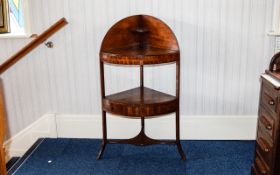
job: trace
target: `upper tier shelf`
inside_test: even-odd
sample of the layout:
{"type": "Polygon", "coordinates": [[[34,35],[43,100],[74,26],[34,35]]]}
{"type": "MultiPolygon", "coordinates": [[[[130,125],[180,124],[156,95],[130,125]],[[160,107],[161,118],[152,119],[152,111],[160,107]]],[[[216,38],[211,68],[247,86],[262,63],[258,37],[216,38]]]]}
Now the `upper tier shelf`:
{"type": "Polygon", "coordinates": [[[175,36],[172,31],[165,23],[160,20],[150,16],[144,15],[136,15],[124,19],[116,23],[107,33],[103,40],[101,47],[100,53],[100,57],[101,61],[109,63],[118,64],[134,65],[153,64],[158,64],[179,61],[180,56],[179,47],[175,36]]]}
{"type": "Polygon", "coordinates": [[[101,60],[108,63],[119,64],[133,65],[152,64],[158,64],[172,62],[178,61],[179,57],[179,52],[175,50],[169,50],[150,47],[148,48],[141,48],[129,47],[127,48],[113,49],[109,51],[105,52],[101,52],[100,55],[101,60]]]}

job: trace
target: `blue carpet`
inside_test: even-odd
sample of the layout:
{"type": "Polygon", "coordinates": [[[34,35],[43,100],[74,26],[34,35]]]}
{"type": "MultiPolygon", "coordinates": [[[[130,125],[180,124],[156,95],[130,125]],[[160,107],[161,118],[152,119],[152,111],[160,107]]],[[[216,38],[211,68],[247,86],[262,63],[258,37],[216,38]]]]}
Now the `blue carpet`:
{"type": "Polygon", "coordinates": [[[158,145],[143,147],[139,147],[131,145],[109,144],[106,148],[103,159],[98,161],[95,159],[101,142],[100,140],[86,139],[44,139],[38,147],[14,174],[17,175],[159,175],[246,175],[250,175],[250,169],[253,161],[254,149],[254,141],[182,141],[182,145],[187,157],[187,161],[181,161],[176,147],[172,145],[158,145]]]}

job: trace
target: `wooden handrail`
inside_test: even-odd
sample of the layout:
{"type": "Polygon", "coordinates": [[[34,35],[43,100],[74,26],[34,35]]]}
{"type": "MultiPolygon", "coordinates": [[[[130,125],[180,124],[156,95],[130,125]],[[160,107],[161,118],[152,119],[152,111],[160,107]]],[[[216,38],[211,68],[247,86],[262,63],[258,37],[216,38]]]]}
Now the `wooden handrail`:
{"type": "MultiPolygon", "coordinates": [[[[46,30],[40,35],[38,36],[34,39],[28,44],[11,57],[1,65],[0,66],[0,75],[16,63],[26,55],[38,46],[68,23],[65,18],[62,18],[46,30]]],[[[6,167],[6,163],[5,159],[6,155],[5,154],[4,141],[6,134],[6,127],[7,129],[6,122],[6,115],[5,106],[4,93],[2,80],[0,77],[0,175],[7,175],[6,167]]]]}
{"type": "Polygon", "coordinates": [[[65,18],[62,18],[59,20],[54,24],[46,30],[41,34],[34,39],[28,44],[11,57],[0,66],[0,74],[2,74],[4,72],[17,62],[34,49],[42,43],[59,30],[67,24],[69,24],[68,23],[65,18]]]}

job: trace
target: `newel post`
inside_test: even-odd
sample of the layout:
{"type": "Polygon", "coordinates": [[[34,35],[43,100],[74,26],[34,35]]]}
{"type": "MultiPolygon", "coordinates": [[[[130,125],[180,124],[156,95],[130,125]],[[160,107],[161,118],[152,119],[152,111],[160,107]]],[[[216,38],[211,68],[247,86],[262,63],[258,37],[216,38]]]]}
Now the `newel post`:
{"type": "Polygon", "coordinates": [[[1,78],[0,79],[0,174],[3,175],[7,175],[6,166],[5,155],[4,142],[6,134],[6,113],[5,106],[4,93],[3,82],[1,78]]]}

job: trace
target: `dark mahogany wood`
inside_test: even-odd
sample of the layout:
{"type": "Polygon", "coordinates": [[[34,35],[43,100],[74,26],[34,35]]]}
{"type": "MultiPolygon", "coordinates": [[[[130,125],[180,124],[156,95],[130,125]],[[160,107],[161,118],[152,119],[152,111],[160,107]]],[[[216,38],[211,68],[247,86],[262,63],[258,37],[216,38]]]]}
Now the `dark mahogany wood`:
{"type": "Polygon", "coordinates": [[[145,146],[155,144],[176,144],[182,159],[185,160],[186,158],[180,142],[179,100],[180,74],[180,55],[178,43],[175,36],[170,28],[160,20],[150,16],[142,15],[136,15],[124,19],[116,23],[107,33],[102,42],[100,53],[100,73],[101,85],[102,107],[102,116],[103,138],[100,150],[97,156],[97,160],[101,158],[107,143],[120,143],[131,144],[141,146],[145,146]],[[128,65],[140,65],[140,78],[139,87],[114,94],[108,95],[105,94],[104,72],[104,63],[128,65]],[[153,64],[171,63],[176,62],[176,96],[171,95],[148,88],[144,86],[144,65],[153,64]],[[133,138],[127,139],[107,139],[107,133],[106,112],[119,115],[127,116],[131,118],[141,118],[141,130],[138,135],[133,138]],[[148,137],[145,133],[145,119],[174,112],[176,113],[176,140],[158,140],[148,137]]]}
{"type": "Polygon", "coordinates": [[[159,48],[167,50],[172,50],[179,51],[179,48],[176,37],[172,31],[165,23],[158,19],[151,16],[143,15],[138,15],[134,16],[130,16],[118,22],[111,28],[109,30],[103,40],[101,48],[101,52],[105,52],[119,48],[125,48],[132,47],[145,48],[150,47],[159,48]]]}
{"type": "MultiPolygon", "coordinates": [[[[254,163],[252,167],[252,175],[280,175],[280,168],[279,164],[280,160],[280,102],[280,87],[276,86],[265,78],[261,78],[261,84],[260,99],[259,104],[257,133],[255,155],[254,163]]],[[[278,52],[272,59],[268,70],[266,70],[266,73],[280,82],[280,60],[280,55],[278,52]]]]}
{"type": "Polygon", "coordinates": [[[101,47],[100,56],[101,61],[116,64],[127,64],[131,65],[150,64],[158,64],[163,63],[174,62],[179,60],[179,49],[177,41],[175,36],[170,28],[164,23],[158,19],[150,16],[142,15],[138,15],[136,16],[132,16],[124,19],[115,24],[107,33],[104,39],[101,47]]]}
{"type": "Polygon", "coordinates": [[[152,64],[156,64],[174,62],[178,60],[179,58],[179,52],[177,51],[160,49],[156,48],[143,48],[145,49],[139,48],[131,47],[129,48],[123,48],[115,50],[111,50],[106,52],[101,52],[100,54],[101,60],[108,63],[119,64],[135,65],[152,64]]]}
{"type": "Polygon", "coordinates": [[[115,114],[128,116],[135,117],[139,117],[143,116],[146,117],[159,115],[171,113],[176,111],[178,104],[178,99],[174,96],[169,95],[155,90],[144,87],[143,88],[139,87],[134,89],[129,90],[115,94],[107,96],[103,99],[103,109],[108,112],[115,114]]]}

